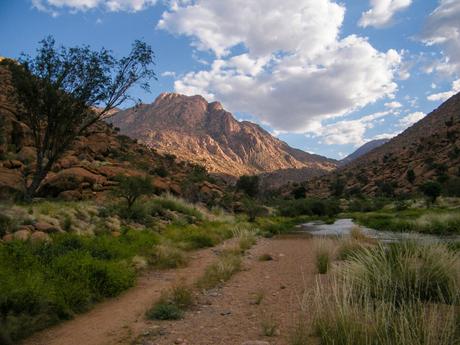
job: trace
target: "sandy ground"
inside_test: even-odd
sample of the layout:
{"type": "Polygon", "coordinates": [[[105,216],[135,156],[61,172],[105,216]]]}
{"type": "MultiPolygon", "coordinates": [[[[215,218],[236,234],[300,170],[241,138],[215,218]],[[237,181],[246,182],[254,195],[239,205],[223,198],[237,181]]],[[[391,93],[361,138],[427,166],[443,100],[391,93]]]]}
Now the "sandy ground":
{"type": "Polygon", "coordinates": [[[233,277],[221,288],[206,292],[197,292],[197,305],[180,321],[149,321],[144,318],[145,312],[160,295],[162,291],[170,287],[179,280],[184,279],[189,283],[196,281],[203,273],[206,267],[217,258],[215,248],[194,252],[187,268],[165,271],[152,271],[140,278],[136,286],[117,298],[98,304],[94,309],[71,320],[36,334],[22,343],[24,345],[102,345],[121,344],[160,345],[182,344],[193,345],[239,345],[248,340],[262,340],[274,345],[287,345],[289,331],[299,310],[299,301],[305,288],[312,289],[315,281],[312,240],[305,237],[292,235],[270,239],[262,239],[245,255],[243,269],[233,277]],[[268,337],[263,335],[262,323],[276,324],[276,336],[268,337]],[[271,261],[259,261],[258,257],[266,252],[275,259],[271,261]],[[255,304],[256,296],[264,295],[260,304],[255,304]]]}

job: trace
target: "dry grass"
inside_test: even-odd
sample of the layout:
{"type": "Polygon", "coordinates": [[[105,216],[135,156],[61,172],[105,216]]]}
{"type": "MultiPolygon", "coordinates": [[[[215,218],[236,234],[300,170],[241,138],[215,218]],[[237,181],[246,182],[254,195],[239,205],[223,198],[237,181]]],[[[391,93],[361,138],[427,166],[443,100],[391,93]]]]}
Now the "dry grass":
{"type": "Polygon", "coordinates": [[[163,244],[155,246],[149,259],[149,263],[159,268],[173,268],[182,267],[187,264],[187,257],[184,251],[173,246],[166,244],[163,244]]]}
{"type": "Polygon", "coordinates": [[[203,276],[199,279],[197,283],[198,287],[205,289],[213,288],[229,280],[233,274],[241,270],[241,257],[242,256],[228,253],[226,253],[221,255],[217,261],[209,266],[207,268],[203,276]]]}
{"type": "Polygon", "coordinates": [[[327,238],[320,238],[314,240],[315,263],[316,267],[318,273],[323,274],[328,272],[335,257],[336,248],[337,244],[333,239],[327,238]]]}

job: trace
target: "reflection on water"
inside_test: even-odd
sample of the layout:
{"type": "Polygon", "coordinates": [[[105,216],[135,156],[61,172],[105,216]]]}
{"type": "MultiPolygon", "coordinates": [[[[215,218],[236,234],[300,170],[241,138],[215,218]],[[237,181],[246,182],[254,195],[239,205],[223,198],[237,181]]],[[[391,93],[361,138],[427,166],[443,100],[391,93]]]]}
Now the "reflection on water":
{"type": "MultiPolygon", "coordinates": [[[[352,228],[356,226],[352,219],[340,219],[331,224],[326,224],[320,221],[316,221],[303,224],[297,226],[298,231],[303,232],[307,232],[316,236],[344,236],[349,235],[352,228]]],[[[360,226],[363,233],[372,238],[387,242],[391,242],[405,240],[413,240],[431,243],[455,239],[459,240],[459,237],[440,237],[432,235],[416,233],[398,232],[380,231],[360,226]]]]}

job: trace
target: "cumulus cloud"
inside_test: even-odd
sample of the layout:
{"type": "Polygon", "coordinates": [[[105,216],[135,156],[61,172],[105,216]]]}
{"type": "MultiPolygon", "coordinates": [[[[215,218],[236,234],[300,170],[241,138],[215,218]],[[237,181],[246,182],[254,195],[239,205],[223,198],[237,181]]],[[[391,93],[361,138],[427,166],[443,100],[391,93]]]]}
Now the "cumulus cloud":
{"type": "Polygon", "coordinates": [[[324,119],[343,115],[386,97],[392,98],[397,88],[395,81],[402,58],[401,54],[391,49],[384,53],[374,48],[367,39],[354,35],[341,38],[339,34],[343,23],[345,7],[330,0],[267,0],[263,2],[255,0],[216,1],[208,0],[198,0],[186,4],[176,3],[163,16],[157,27],[174,33],[190,36],[196,50],[211,51],[216,58],[207,69],[188,73],[175,82],[175,91],[187,94],[201,94],[210,100],[221,100],[229,110],[250,113],[276,130],[298,132],[317,131],[324,119]],[[244,47],[246,52],[236,54],[231,51],[235,47],[244,47]]]}
{"type": "Polygon", "coordinates": [[[444,101],[451,97],[460,92],[460,79],[458,79],[452,82],[452,89],[449,91],[438,93],[432,94],[427,97],[428,100],[433,101],[444,101]]]}
{"type": "Polygon", "coordinates": [[[398,122],[401,127],[408,127],[414,124],[420,120],[425,116],[425,114],[421,112],[414,112],[405,116],[398,121],[400,122],[398,122]]]}
{"type": "Polygon", "coordinates": [[[370,0],[371,9],[363,13],[358,23],[359,26],[364,27],[372,26],[377,28],[382,27],[388,25],[391,21],[396,12],[403,10],[407,8],[412,4],[412,0],[370,0]]]}
{"type": "Polygon", "coordinates": [[[321,137],[323,142],[328,145],[337,144],[339,145],[350,144],[357,146],[363,145],[366,141],[365,134],[367,130],[374,127],[374,121],[378,120],[392,113],[391,111],[384,111],[371,114],[358,119],[342,121],[324,126],[318,129],[316,135],[321,137]]]}
{"type": "Polygon", "coordinates": [[[431,69],[442,73],[460,75],[460,2],[456,0],[440,0],[440,4],[429,16],[421,36],[423,42],[428,46],[439,45],[443,50],[444,55],[431,69]]]}
{"type": "Polygon", "coordinates": [[[121,11],[136,12],[144,9],[149,6],[153,6],[156,2],[156,0],[32,0],[33,7],[41,11],[47,12],[55,16],[59,14],[61,10],[67,9],[73,12],[85,11],[97,8],[103,8],[108,11],[114,12],[121,11]]]}

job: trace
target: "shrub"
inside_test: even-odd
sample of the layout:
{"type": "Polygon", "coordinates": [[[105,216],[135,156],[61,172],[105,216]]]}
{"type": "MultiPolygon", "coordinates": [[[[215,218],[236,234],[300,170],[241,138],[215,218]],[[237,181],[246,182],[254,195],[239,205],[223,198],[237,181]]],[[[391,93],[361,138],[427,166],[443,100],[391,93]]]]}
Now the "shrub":
{"type": "Polygon", "coordinates": [[[241,270],[241,259],[239,255],[227,253],[219,257],[218,261],[208,266],[204,274],[198,281],[198,285],[200,288],[207,289],[213,288],[222,283],[230,279],[233,274],[241,270]]]}
{"type": "Polygon", "coordinates": [[[440,196],[442,188],[439,182],[433,181],[428,181],[423,184],[420,188],[421,190],[427,198],[427,199],[431,204],[435,203],[437,198],[440,196]]]}
{"type": "Polygon", "coordinates": [[[186,265],[187,261],[186,255],[183,251],[178,248],[168,245],[162,244],[164,245],[158,245],[153,248],[151,255],[149,259],[149,262],[157,267],[162,268],[175,268],[180,267],[186,265]]]}
{"type": "Polygon", "coordinates": [[[183,316],[183,311],[176,305],[165,302],[158,302],[150,309],[146,312],[146,317],[151,320],[180,320],[183,316]]]}
{"type": "Polygon", "coordinates": [[[338,202],[332,199],[328,200],[312,199],[298,199],[296,200],[288,200],[281,203],[279,207],[279,211],[282,216],[289,217],[303,216],[308,215],[308,216],[329,217],[337,215],[341,210],[338,202]]]}
{"type": "Polygon", "coordinates": [[[123,198],[127,201],[127,206],[129,210],[138,198],[144,195],[151,194],[155,193],[156,190],[152,183],[150,176],[128,176],[120,175],[115,179],[120,183],[114,191],[115,194],[123,198]]]}
{"type": "Polygon", "coordinates": [[[260,185],[259,177],[256,175],[250,176],[246,175],[240,176],[237,182],[236,185],[237,190],[243,191],[246,195],[253,198],[257,196],[259,192],[259,183],[260,185]]]}

